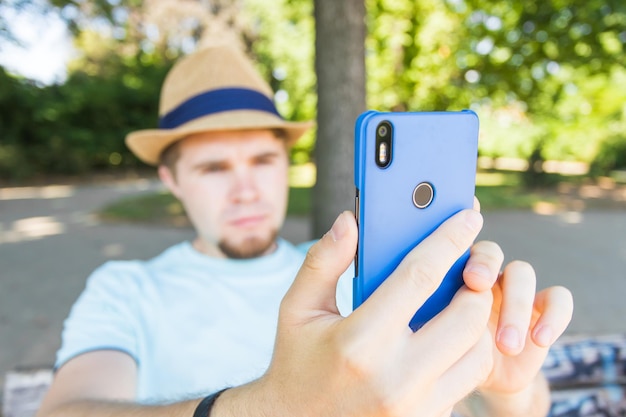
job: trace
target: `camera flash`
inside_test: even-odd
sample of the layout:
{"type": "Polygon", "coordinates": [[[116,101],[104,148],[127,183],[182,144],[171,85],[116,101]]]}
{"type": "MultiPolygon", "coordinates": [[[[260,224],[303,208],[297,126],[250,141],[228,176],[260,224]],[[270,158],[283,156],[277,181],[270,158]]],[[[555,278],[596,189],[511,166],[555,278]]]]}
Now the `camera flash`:
{"type": "Polygon", "coordinates": [[[379,146],[379,159],[380,163],[385,164],[387,163],[388,159],[388,146],[386,142],[381,142],[379,146]]]}

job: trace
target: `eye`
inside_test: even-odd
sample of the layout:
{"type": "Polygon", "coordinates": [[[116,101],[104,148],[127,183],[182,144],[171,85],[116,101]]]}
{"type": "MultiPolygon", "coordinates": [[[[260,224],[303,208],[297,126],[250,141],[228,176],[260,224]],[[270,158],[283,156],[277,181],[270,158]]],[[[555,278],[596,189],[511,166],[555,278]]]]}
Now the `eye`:
{"type": "Polygon", "coordinates": [[[200,171],[203,173],[208,173],[206,174],[215,173],[219,173],[228,170],[228,164],[219,162],[214,162],[216,163],[211,163],[204,165],[200,167],[200,171]]]}
{"type": "Polygon", "coordinates": [[[255,164],[258,165],[270,165],[275,163],[277,159],[277,155],[275,154],[265,154],[259,156],[255,158],[255,164]]]}

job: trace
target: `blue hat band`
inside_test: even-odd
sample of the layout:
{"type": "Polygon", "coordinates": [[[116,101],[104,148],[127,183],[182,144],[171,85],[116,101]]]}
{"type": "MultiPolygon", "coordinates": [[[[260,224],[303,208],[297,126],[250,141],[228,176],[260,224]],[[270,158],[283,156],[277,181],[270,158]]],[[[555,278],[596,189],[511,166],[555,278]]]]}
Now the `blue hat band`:
{"type": "Polygon", "coordinates": [[[270,113],[282,119],[271,99],[258,91],[242,88],[226,88],[210,91],[194,96],[184,102],[160,118],[159,123],[159,128],[164,129],[173,129],[195,119],[205,116],[222,112],[238,110],[255,110],[270,113]]]}

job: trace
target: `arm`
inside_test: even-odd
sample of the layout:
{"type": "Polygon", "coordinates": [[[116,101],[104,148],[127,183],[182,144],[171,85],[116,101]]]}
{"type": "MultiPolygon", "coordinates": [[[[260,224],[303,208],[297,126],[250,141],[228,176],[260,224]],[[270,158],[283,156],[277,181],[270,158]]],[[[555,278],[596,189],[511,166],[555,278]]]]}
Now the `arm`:
{"type": "Polygon", "coordinates": [[[137,371],[135,360],[125,353],[119,351],[101,350],[86,353],[73,358],[61,367],[56,373],[52,384],[38,412],[36,417],[113,416],[130,416],[134,417],[149,416],[180,416],[191,417],[199,400],[188,401],[164,406],[140,406],[131,402],[135,399],[137,371]]]}
{"type": "MultiPolygon", "coordinates": [[[[494,344],[489,325],[494,299],[491,289],[498,275],[500,264],[480,246],[474,249],[470,258],[479,259],[488,272],[475,272],[474,276],[484,288],[461,288],[448,307],[414,334],[407,325],[415,311],[436,289],[451,266],[474,241],[482,225],[482,217],[475,211],[464,211],[452,217],[406,256],[400,265],[372,296],[348,317],[342,317],[336,307],[335,294],[338,279],[352,261],[357,245],[357,227],[353,214],[343,212],[333,227],[310,251],[292,286],[281,303],[276,341],[272,361],[266,373],[259,379],[248,384],[227,390],[215,403],[211,417],[294,416],[304,417],[387,416],[443,417],[449,415],[454,406],[480,385],[491,379],[495,365],[494,344]]],[[[113,402],[133,398],[136,375],[135,365],[129,357],[116,356],[120,362],[94,360],[95,364],[76,359],[60,369],[40,416],[138,416],[149,415],[192,416],[199,399],[158,407],[141,407],[113,402]]],[[[514,378],[514,382],[527,386],[523,379],[514,378]]]]}
{"type": "MultiPolygon", "coordinates": [[[[328,234],[312,247],[292,286],[281,303],[274,354],[269,369],[261,378],[248,384],[227,390],[215,403],[211,417],[354,416],[400,416],[441,417],[449,414],[454,404],[471,392],[479,381],[486,378],[491,367],[491,344],[487,328],[492,302],[492,292],[461,289],[447,309],[415,334],[407,326],[415,311],[436,289],[450,267],[472,243],[481,228],[482,218],[477,212],[465,211],[453,217],[410,253],[392,275],[366,302],[348,317],[342,317],[336,307],[335,297],[337,281],[353,260],[357,243],[357,226],[352,213],[343,213],[328,234]]],[[[38,416],[70,417],[79,416],[192,416],[199,400],[178,403],[165,406],[143,407],[119,401],[131,401],[135,394],[136,366],[130,357],[118,352],[96,352],[76,357],[60,369],[38,416]]]]}

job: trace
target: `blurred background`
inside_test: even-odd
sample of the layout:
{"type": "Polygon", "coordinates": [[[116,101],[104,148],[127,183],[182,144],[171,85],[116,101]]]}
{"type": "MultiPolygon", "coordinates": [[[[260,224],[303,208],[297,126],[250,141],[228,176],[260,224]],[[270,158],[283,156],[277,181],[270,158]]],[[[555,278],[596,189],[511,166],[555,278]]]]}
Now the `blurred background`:
{"type": "MultiPolygon", "coordinates": [[[[549,184],[549,172],[611,177],[626,166],[626,53],[626,3],[616,0],[520,2],[469,0],[365,0],[353,10],[357,17],[363,12],[366,25],[364,37],[366,107],[381,110],[456,110],[470,107],[482,117],[480,153],[484,167],[508,167],[527,172],[522,181],[530,185],[549,184]]],[[[0,175],[4,186],[63,176],[86,176],[98,173],[123,173],[144,168],[122,144],[127,131],[155,126],[160,83],[174,59],[197,48],[205,39],[231,37],[241,39],[276,92],[277,105],[286,119],[297,120],[316,118],[315,24],[313,0],[1,0],[0,7],[0,175]]],[[[294,148],[292,156],[295,165],[314,161],[315,131],[294,148]]],[[[347,68],[326,63],[330,72],[344,72],[347,68]]],[[[324,49],[331,49],[343,39],[322,43],[324,49]]],[[[352,39],[355,49],[362,48],[357,37],[352,39]]],[[[332,2],[317,1],[320,10],[332,2]]]]}
{"type": "Polygon", "coordinates": [[[622,332],[626,289],[626,5],[623,0],[547,0],[540,2],[461,0],[0,0],[0,387],[5,372],[18,366],[51,365],[59,340],[62,322],[90,271],[108,259],[146,258],[192,234],[180,205],[155,182],[154,170],[138,161],[123,145],[126,132],[156,127],[159,92],[165,74],[176,59],[217,38],[239,41],[276,92],[276,105],[285,118],[295,120],[317,119],[317,126],[292,149],[291,189],[288,221],[284,235],[298,242],[323,234],[339,211],[354,208],[352,132],[356,116],[366,109],[416,111],[474,109],[481,119],[477,192],[486,213],[484,237],[500,241],[506,252],[534,262],[543,286],[560,283],[572,288],[577,303],[572,332],[622,332]]]}

